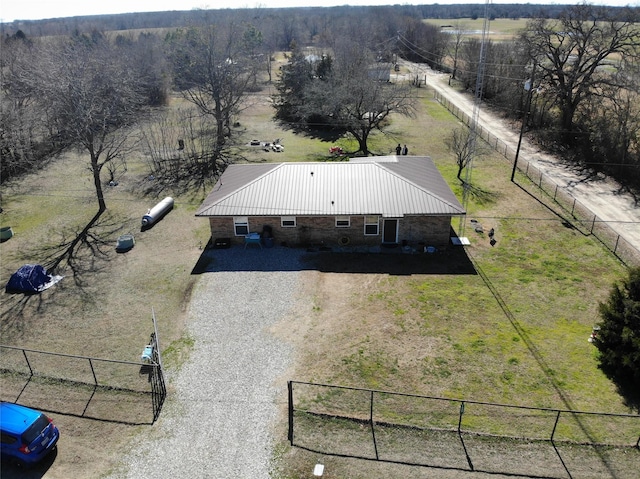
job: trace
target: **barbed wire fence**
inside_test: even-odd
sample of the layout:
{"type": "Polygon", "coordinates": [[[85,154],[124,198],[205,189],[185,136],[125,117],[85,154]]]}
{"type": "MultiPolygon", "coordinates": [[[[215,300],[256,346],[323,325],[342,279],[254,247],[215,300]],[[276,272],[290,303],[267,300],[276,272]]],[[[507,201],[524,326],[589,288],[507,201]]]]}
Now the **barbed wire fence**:
{"type": "Polygon", "coordinates": [[[406,394],[394,392],[294,381],[288,381],[288,395],[289,441],[292,446],[320,454],[364,459],[410,465],[535,477],[571,477],[585,470],[592,472],[600,470],[614,472],[613,477],[631,479],[636,472],[640,456],[640,416],[531,407],[406,394]]]}
{"type": "MultiPolygon", "coordinates": [[[[551,201],[560,208],[572,225],[583,233],[594,237],[599,241],[626,266],[640,266],[640,251],[629,241],[612,227],[609,221],[599,217],[552,178],[531,162],[519,155],[517,169],[522,174],[541,192],[551,201]]],[[[476,134],[487,142],[494,150],[510,161],[514,161],[517,152],[505,142],[493,134],[486,128],[481,125],[476,125],[476,134]]],[[[446,108],[463,123],[468,126],[471,121],[470,116],[437,91],[434,90],[434,98],[446,108]]]]}

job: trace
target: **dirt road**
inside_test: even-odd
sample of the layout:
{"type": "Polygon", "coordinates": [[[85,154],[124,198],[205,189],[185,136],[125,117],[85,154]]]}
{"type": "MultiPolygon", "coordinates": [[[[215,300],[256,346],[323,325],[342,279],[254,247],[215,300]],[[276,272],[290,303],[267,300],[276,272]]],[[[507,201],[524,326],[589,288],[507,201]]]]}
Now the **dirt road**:
{"type": "MultiPolygon", "coordinates": [[[[529,162],[555,181],[559,187],[573,196],[601,220],[605,222],[618,234],[640,252],[640,208],[634,196],[623,190],[619,184],[610,178],[599,175],[591,176],[566,166],[557,158],[545,153],[523,138],[518,161],[529,162]]],[[[429,69],[424,66],[405,63],[403,67],[411,69],[413,75],[426,80],[428,86],[434,89],[446,98],[469,117],[473,117],[474,99],[471,95],[461,93],[448,85],[449,76],[429,69]]],[[[478,124],[489,131],[507,145],[512,152],[516,150],[520,132],[506,121],[498,117],[482,107],[478,116],[478,124]]]]}

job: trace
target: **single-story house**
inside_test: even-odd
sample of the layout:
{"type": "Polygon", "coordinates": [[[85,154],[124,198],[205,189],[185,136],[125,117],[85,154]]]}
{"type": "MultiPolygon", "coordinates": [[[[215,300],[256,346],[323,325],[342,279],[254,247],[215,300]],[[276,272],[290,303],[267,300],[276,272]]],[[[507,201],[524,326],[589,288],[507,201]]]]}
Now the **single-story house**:
{"type": "Polygon", "coordinates": [[[295,245],[347,245],[422,244],[443,247],[449,244],[452,217],[465,215],[465,210],[428,156],[395,156],[371,157],[338,162],[235,164],[229,165],[195,215],[208,218],[213,239],[229,238],[231,244],[243,244],[250,233],[259,233],[280,244],[295,245]]]}

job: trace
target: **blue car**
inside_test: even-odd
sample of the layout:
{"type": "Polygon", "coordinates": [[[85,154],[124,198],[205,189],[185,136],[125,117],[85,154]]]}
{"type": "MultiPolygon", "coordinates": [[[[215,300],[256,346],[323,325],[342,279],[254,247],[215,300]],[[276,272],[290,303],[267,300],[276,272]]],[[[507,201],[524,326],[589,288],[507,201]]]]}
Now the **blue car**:
{"type": "Polygon", "coordinates": [[[0,427],[1,437],[0,450],[3,461],[11,462],[17,465],[24,466],[35,464],[48,455],[55,447],[59,438],[59,431],[50,418],[38,411],[14,403],[0,402],[0,427]]]}

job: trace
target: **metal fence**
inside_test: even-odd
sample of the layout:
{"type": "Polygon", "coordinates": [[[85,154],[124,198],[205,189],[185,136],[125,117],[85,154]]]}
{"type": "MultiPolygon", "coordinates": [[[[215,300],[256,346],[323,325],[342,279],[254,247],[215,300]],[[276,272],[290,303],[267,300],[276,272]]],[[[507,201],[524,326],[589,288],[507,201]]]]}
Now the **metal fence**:
{"type": "Polygon", "coordinates": [[[136,424],[148,424],[157,421],[166,396],[166,389],[155,332],[149,340],[149,361],[139,363],[41,351],[12,346],[0,345],[0,397],[4,400],[60,413],[109,421],[136,424]]]}
{"type": "Polygon", "coordinates": [[[288,381],[289,441],[291,445],[321,454],[358,458],[395,463],[536,477],[566,477],[585,468],[596,470],[602,467],[617,471],[614,478],[634,477],[640,457],[640,415],[599,413],[519,406],[404,394],[393,392],[293,381],[288,381]]]}
{"type": "MultiPolygon", "coordinates": [[[[584,233],[594,236],[609,250],[627,266],[640,266],[640,251],[612,227],[607,220],[600,218],[565,189],[561,187],[550,177],[523,156],[519,155],[517,169],[551,201],[561,209],[568,222],[584,233]]],[[[516,151],[481,125],[476,125],[476,133],[483,139],[495,150],[511,162],[515,160],[516,151]]],[[[470,127],[471,120],[470,116],[435,90],[434,95],[436,100],[444,106],[455,116],[466,125],[470,127]]]]}

